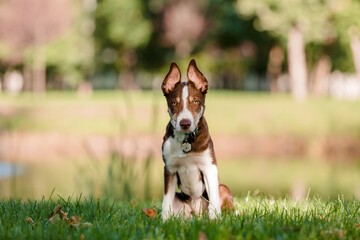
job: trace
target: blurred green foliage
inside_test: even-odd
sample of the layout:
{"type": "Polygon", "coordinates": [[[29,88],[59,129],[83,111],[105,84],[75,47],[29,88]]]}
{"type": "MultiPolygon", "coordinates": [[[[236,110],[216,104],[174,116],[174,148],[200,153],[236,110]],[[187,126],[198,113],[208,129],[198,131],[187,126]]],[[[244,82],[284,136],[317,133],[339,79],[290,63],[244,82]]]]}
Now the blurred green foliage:
{"type": "Polygon", "coordinates": [[[78,1],[73,1],[73,6],[72,10],[74,14],[73,24],[67,32],[56,41],[48,44],[44,46],[46,50],[47,62],[49,69],[53,69],[55,77],[57,74],[64,78],[64,81],[72,87],[78,86],[76,85],[86,79],[89,75],[93,73],[94,61],[94,41],[92,36],[93,30],[95,24],[90,13],[86,12],[78,1]]]}
{"type": "MultiPolygon", "coordinates": [[[[358,0],[337,1],[333,0],[308,0],[304,1],[292,0],[262,0],[258,1],[246,0],[202,0],[195,3],[188,1],[153,0],[117,1],[107,0],[84,0],[80,1],[71,1],[72,24],[62,35],[42,45],[46,55],[47,82],[54,88],[73,88],[85,80],[100,81],[99,87],[119,87],[118,83],[132,77],[138,86],[147,88],[151,87],[151,82],[160,71],[165,72],[170,61],[178,61],[182,66],[192,57],[196,57],[207,74],[214,87],[238,89],[244,87],[244,77],[265,81],[270,48],[279,44],[285,51],[288,31],[293,24],[298,24],[303,32],[306,43],[307,62],[311,69],[322,55],[329,55],[332,61],[332,70],[354,71],[349,34],[359,34],[360,25],[358,19],[360,4],[358,0]],[[204,20],[204,24],[195,29],[190,28],[198,23],[190,21],[189,27],[181,24],[186,17],[181,17],[180,2],[188,5],[194,21],[204,20]],[[174,31],[181,28],[198,32],[183,37],[184,43],[171,42],[166,36],[169,30],[174,31]],[[170,11],[180,19],[169,22],[167,15],[170,11]],[[178,49],[185,46],[185,55],[179,55],[178,49]],[[61,81],[60,86],[54,83],[61,81]]],[[[7,60],[15,55],[7,46],[4,39],[0,39],[0,75],[10,69],[15,68],[22,70],[26,62],[32,62],[30,50],[25,51],[25,58],[14,61],[7,60]]],[[[283,62],[283,70],[287,68],[283,62]]]]}
{"type": "Polygon", "coordinates": [[[263,0],[259,1],[245,0],[237,0],[237,8],[240,15],[249,18],[255,17],[254,26],[258,31],[268,31],[283,43],[285,48],[289,30],[295,23],[301,30],[307,43],[306,54],[308,57],[308,65],[313,66],[320,56],[325,54],[330,56],[333,64],[332,69],[348,72],[349,71],[354,71],[354,67],[350,47],[350,30],[355,34],[359,35],[360,31],[358,16],[360,9],[360,2],[357,0],[341,1],[331,0],[322,1],[318,0],[308,0],[304,1],[292,0],[263,0]]]}
{"type": "Polygon", "coordinates": [[[135,51],[139,48],[143,47],[148,44],[153,30],[150,20],[144,16],[144,4],[141,0],[127,1],[121,1],[103,0],[99,2],[95,15],[96,27],[94,35],[97,53],[101,56],[102,61],[109,64],[114,64],[120,71],[123,66],[131,63],[125,62],[129,59],[124,59],[123,55],[129,52],[135,51]],[[112,50],[115,56],[111,56],[112,50]]]}
{"type": "Polygon", "coordinates": [[[301,29],[307,42],[323,42],[328,36],[333,34],[333,30],[332,26],[328,20],[332,12],[331,7],[333,1],[328,1],[308,0],[304,1],[294,0],[263,0],[259,1],[245,0],[239,0],[237,6],[240,14],[246,17],[256,15],[256,19],[253,26],[259,31],[269,31],[277,37],[281,39],[287,39],[288,33],[291,27],[296,23],[301,29]]]}

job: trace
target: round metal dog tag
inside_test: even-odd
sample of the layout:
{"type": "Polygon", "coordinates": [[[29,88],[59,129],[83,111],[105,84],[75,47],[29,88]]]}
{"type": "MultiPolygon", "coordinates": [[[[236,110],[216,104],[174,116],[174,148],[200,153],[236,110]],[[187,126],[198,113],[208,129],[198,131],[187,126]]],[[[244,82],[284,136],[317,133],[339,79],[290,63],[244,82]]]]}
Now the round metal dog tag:
{"type": "Polygon", "coordinates": [[[182,150],[187,153],[188,152],[191,150],[191,144],[187,142],[184,142],[182,145],[182,150]]]}

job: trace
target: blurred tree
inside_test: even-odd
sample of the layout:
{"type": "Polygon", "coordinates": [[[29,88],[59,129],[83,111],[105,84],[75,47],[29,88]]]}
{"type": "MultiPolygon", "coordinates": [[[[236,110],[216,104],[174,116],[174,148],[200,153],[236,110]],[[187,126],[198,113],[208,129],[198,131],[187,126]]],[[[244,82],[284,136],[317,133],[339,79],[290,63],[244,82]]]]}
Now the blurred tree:
{"type": "Polygon", "coordinates": [[[208,0],[208,1],[198,1],[199,12],[205,17],[205,26],[200,36],[191,45],[193,49],[190,54],[200,60],[203,67],[213,76],[209,76],[209,80],[213,82],[212,86],[229,89],[242,89],[247,88],[245,82],[250,81],[253,90],[266,89],[264,78],[266,70],[269,48],[276,42],[275,38],[271,36],[266,32],[259,32],[254,29],[252,20],[240,18],[234,6],[234,0],[208,0]]]}
{"type": "Polygon", "coordinates": [[[360,80],[360,23],[359,19],[360,9],[360,0],[347,0],[345,1],[337,1],[333,2],[332,8],[334,12],[334,23],[336,27],[340,42],[350,47],[352,53],[353,59],[353,63],[358,77],[360,80]]]}
{"type": "Polygon", "coordinates": [[[96,27],[95,31],[96,49],[98,55],[102,56],[100,60],[106,63],[115,63],[115,67],[119,74],[119,85],[126,89],[136,88],[134,80],[134,69],[138,59],[137,49],[145,47],[149,42],[152,31],[152,26],[149,20],[144,15],[144,6],[141,0],[124,1],[100,0],[96,12],[96,27]]]}
{"type": "Polygon", "coordinates": [[[237,4],[237,8],[240,14],[245,17],[256,16],[256,20],[254,23],[255,28],[260,31],[267,30],[287,42],[287,52],[288,68],[291,80],[291,90],[294,98],[300,100],[305,99],[307,94],[307,72],[305,52],[305,44],[309,42],[324,42],[329,38],[333,38],[335,34],[333,26],[331,24],[331,18],[332,14],[331,7],[333,0],[328,0],[324,1],[320,0],[261,0],[257,1],[249,0],[238,0],[237,4]]]}
{"type": "MultiPolygon", "coordinates": [[[[267,57],[266,53],[275,40],[265,32],[261,33],[255,30],[251,20],[244,19],[240,18],[234,6],[234,0],[210,0],[206,6],[205,11],[205,15],[207,23],[205,30],[204,36],[196,47],[195,51],[206,65],[213,75],[213,78],[216,79],[215,86],[220,88],[237,89],[244,89],[244,80],[253,74],[259,76],[263,75],[266,69],[267,57]]],[[[255,89],[260,89],[257,85],[255,89]]],[[[258,85],[258,83],[253,84],[258,85]]]]}
{"type": "Polygon", "coordinates": [[[191,51],[195,41],[199,39],[205,28],[205,20],[204,16],[199,9],[195,2],[190,0],[177,0],[173,1],[165,7],[162,24],[163,26],[163,40],[166,45],[174,46],[178,55],[182,57],[188,56],[191,51]]]}
{"type": "MultiPolygon", "coordinates": [[[[121,72],[119,79],[123,86],[125,82],[120,80],[127,76],[132,80],[135,67],[139,76],[144,69],[148,73],[157,73],[162,68],[167,68],[170,61],[175,61],[184,66],[188,64],[188,59],[190,55],[199,59],[204,69],[208,69],[209,74],[213,74],[214,86],[226,88],[242,88],[242,78],[250,71],[254,74],[265,75],[269,48],[276,42],[275,38],[264,32],[260,33],[254,29],[252,21],[241,19],[234,8],[234,0],[204,0],[196,2],[185,0],[170,1],[166,0],[138,0],[131,3],[115,3],[111,1],[101,0],[97,9],[95,37],[96,41],[97,71],[108,76],[112,72],[121,72]],[[117,28],[125,28],[121,25],[144,28],[149,23],[151,32],[142,33],[142,43],[128,45],[128,36],[117,36],[110,37],[110,26],[117,28]],[[121,19],[123,10],[130,13],[135,9],[140,14],[135,20],[121,19]],[[130,64],[126,64],[127,60],[131,60],[130,64]]],[[[141,84],[147,80],[141,79],[141,84]]],[[[131,30],[127,29],[131,35],[131,30]]]]}
{"type": "Polygon", "coordinates": [[[270,82],[270,91],[273,92],[279,92],[280,90],[277,81],[280,75],[282,70],[282,66],[284,58],[284,54],[283,49],[278,45],[274,45],[270,50],[269,55],[269,59],[267,69],[267,77],[269,78],[270,82]]]}
{"type": "Polygon", "coordinates": [[[12,48],[6,52],[11,55],[15,52],[23,58],[25,53],[31,55],[32,67],[28,67],[29,61],[25,61],[26,69],[32,69],[32,83],[27,85],[31,85],[31,89],[37,92],[41,92],[45,91],[46,83],[46,60],[43,45],[55,39],[60,36],[70,27],[72,20],[72,14],[69,0],[54,0],[50,1],[44,0],[10,0],[0,2],[0,39],[8,46],[4,48],[12,48]]]}
{"type": "Polygon", "coordinates": [[[97,5],[95,0],[82,0],[80,1],[72,1],[71,4],[73,16],[72,24],[69,30],[55,41],[45,45],[45,51],[47,58],[47,62],[49,69],[53,69],[52,73],[56,75],[52,84],[56,88],[60,89],[66,86],[75,87],[83,81],[88,79],[93,72],[94,64],[94,37],[93,37],[95,26],[95,12],[97,5]]]}

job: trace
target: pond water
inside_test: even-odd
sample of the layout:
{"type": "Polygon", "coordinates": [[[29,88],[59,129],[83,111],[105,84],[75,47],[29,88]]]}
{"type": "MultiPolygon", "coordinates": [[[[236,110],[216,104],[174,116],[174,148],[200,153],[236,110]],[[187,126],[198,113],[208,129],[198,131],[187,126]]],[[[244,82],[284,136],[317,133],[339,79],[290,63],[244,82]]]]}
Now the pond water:
{"type": "MultiPolygon", "coordinates": [[[[159,159],[155,160],[149,168],[145,169],[144,164],[140,163],[133,166],[129,164],[113,163],[108,161],[70,160],[57,162],[22,163],[12,164],[5,162],[0,162],[0,198],[16,197],[23,198],[40,199],[44,196],[62,197],[83,195],[84,196],[92,195],[102,197],[112,194],[120,198],[125,189],[133,193],[133,198],[140,199],[145,195],[146,188],[151,199],[161,199],[163,194],[163,162],[159,159]],[[148,178],[144,173],[149,172],[148,178]]],[[[309,191],[310,196],[319,196],[325,199],[329,198],[337,198],[339,194],[343,194],[347,198],[354,196],[360,197],[360,163],[355,162],[351,163],[342,162],[332,163],[307,159],[291,159],[287,161],[277,161],[269,159],[231,159],[218,162],[219,175],[221,182],[227,185],[236,197],[243,197],[250,193],[263,193],[267,196],[276,197],[292,196],[294,192],[306,197],[309,191]]]]}
{"type": "Polygon", "coordinates": [[[0,161],[0,179],[2,179],[9,178],[14,176],[18,176],[24,173],[24,167],[16,164],[12,164],[7,162],[4,162],[0,161]]]}

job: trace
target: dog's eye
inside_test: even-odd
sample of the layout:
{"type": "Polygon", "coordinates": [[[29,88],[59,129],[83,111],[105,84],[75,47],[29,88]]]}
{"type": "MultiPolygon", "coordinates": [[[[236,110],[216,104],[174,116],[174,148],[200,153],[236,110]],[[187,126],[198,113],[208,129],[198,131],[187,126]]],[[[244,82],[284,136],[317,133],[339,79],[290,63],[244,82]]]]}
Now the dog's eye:
{"type": "Polygon", "coordinates": [[[195,104],[199,104],[200,102],[200,101],[196,99],[192,102],[195,104]]]}
{"type": "Polygon", "coordinates": [[[176,101],[172,101],[171,104],[172,105],[174,106],[178,104],[177,103],[176,101]]]}

